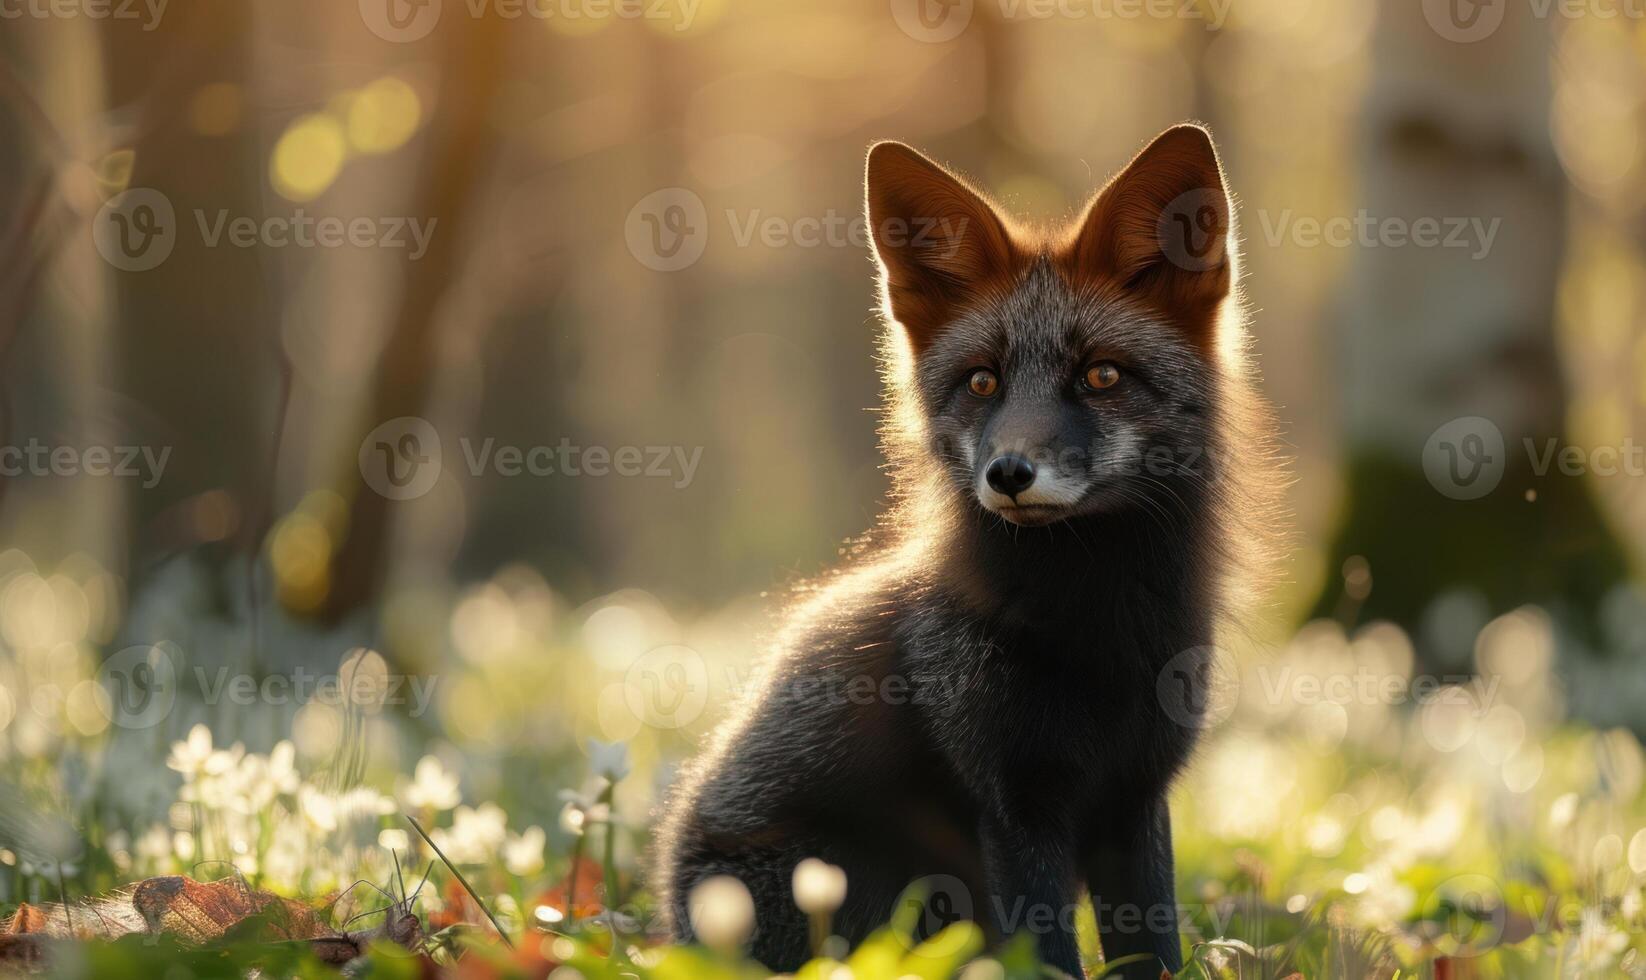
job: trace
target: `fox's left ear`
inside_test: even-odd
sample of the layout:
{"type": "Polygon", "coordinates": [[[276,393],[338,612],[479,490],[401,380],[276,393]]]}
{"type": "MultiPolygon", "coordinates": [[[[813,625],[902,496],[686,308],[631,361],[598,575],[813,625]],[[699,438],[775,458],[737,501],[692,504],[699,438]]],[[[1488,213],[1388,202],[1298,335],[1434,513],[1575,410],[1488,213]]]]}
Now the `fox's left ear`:
{"type": "Polygon", "coordinates": [[[1174,312],[1199,316],[1228,295],[1232,284],[1229,237],[1231,210],[1223,179],[1222,168],[1209,133],[1198,125],[1185,124],[1168,129],[1154,140],[1099,192],[1089,207],[1067,257],[1076,275],[1111,280],[1143,293],[1174,312]]]}

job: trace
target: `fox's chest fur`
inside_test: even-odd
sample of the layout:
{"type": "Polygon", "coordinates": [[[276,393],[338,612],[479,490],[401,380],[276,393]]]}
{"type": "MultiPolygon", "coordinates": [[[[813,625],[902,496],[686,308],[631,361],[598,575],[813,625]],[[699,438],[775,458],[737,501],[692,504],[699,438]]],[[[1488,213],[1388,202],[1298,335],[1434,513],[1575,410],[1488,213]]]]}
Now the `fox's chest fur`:
{"type": "MultiPolygon", "coordinates": [[[[1161,700],[1161,674],[1186,651],[1211,644],[1211,624],[1187,594],[1164,597],[1127,574],[1101,574],[1090,568],[1064,566],[1064,589],[982,612],[969,609],[956,597],[910,611],[896,629],[898,656],[911,675],[941,678],[940,690],[945,696],[919,723],[928,726],[931,739],[980,798],[996,791],[1024,800],[1054,785],[1060,791],[1042,806],[1065,809],[1069,819],[1080,820],[1116,797],[1158,794],[1188,758],[1194,744],[1195,727],[1161,700]]],[[[1195,695],[1168,684],[1165,693],[1195,695]]]]}

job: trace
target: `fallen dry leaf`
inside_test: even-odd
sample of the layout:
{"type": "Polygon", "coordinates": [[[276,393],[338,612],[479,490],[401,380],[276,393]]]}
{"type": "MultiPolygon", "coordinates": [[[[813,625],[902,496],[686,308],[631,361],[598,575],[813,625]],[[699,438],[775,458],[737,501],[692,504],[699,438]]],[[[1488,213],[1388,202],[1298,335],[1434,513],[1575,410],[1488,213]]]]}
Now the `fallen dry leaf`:
{"type": "Polygon", "coordinates": [[[362,955],[374,941],[387,941],[411,949],[422,941],[421,923],[405,900],[384,908],[384,923],[375,929],[356,931],[338,930],[326,922],[331,904],[316,906],[251,888],[242,878],[202,882],[183,876],[159,876],[105,897],[69,905],[21,906],[0,931],[0,963],[35,967],[43,962],[43,939],[113,939],[132,934],[168,935],[196,945],[210,944],[254,917],[260,918],[258,938],[270,942],[307,941],[319,960],[340,966],[362,955]]]}

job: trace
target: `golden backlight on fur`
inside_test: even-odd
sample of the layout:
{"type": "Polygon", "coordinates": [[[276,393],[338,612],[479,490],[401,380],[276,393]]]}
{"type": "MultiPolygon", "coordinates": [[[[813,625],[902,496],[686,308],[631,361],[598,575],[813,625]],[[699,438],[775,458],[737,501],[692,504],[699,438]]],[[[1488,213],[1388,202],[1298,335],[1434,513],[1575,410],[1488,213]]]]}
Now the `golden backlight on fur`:
{"type": "Polygon", "coordinates": [[[1095,194],[1076,222],[1048,233],[1025,230],[967,182],[903,144],[885,141],[870,148],[866,172],[866,207],[880,273],[885,314],[902,325],[917,352],[964,306],[986,302],[1011,287],[1034,261],[1049,257],[1072,284],[1094,291],[1123,288],[1179,319],[1210,348],[1216,349],[1220,305],[1233,293],[1235,261],[1231,238],[1233,219],[1220,161],[1206,129],[1181,124],[1162,133],[1095,194]]]}
{"type": "Polygon", "coordinates": [[[891,464],[893,510],[881,522],[906,532],[952,519],[962,506],[932,466],[928,425],[913,395],[916,360],[949,321],[967,308],[985,306],[1005,294],[1036,260],[1049,260],[1072,285],[1092,295],[1125,293],[1152,305],[1180,325],[1224,380],[1224,429],[1241,464],[1222,476],[1233,540],[1227,545],[1232,571],[1224,585],[1233,609],[1248,609],[1267,588],[1285,519],[1280,502],[1287,482],[1284,459],[1273,444],[1271,411],[1259,395],[1240,280],[1237,220],[1226,186],[1225,171],[1209,132],[1197,124],[1180,124],[1155,137],[1094,194],[1078,216],[1061,225],[1021,220],[1005,212],[974,184],[900,142],[878,142],[868,152],[865,182],[866,210],[878,269],[884,329],[879,347],[884,389],[882,444],[891,464]]]}

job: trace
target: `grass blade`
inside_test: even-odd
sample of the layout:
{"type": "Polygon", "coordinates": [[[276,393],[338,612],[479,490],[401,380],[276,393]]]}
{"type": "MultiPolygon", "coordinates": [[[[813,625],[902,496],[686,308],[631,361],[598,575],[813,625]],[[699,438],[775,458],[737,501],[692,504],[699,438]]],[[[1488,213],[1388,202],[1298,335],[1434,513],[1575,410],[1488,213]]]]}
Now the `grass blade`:
{"type": "Polygon", "coordinates": [[[402,814],[421,837],[448,868],[460,884],[490,920],[502,940],[511,950],[515,948],[511,939],[498,921],[474,889],[467,881],[454,863],[450,861],[416,820],[408,814],[402,814]]]}

